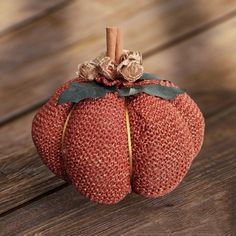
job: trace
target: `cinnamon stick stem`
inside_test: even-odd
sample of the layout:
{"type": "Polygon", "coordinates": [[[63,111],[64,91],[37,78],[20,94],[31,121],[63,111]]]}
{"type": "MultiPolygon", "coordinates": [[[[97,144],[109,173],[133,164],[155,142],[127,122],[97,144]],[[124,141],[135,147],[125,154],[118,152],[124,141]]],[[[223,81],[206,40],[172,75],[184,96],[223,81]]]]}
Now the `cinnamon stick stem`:
{"type": "Polygon", "coordinates": [[[117,64],[119,64],[121,55],[122,55],[123,47],[123,39],[122,30],[119,28],[117,28],[117,32],[116,43],[115,60],[117,64]]]}
{"type": "Polygon", "coordinates": [[[107,57],[108,55],[111,59],[115,61],[116,55],[116,45],[117,31],[117,27],[107,27],[106,30],[106,36],[107,52],[107,57]]]}

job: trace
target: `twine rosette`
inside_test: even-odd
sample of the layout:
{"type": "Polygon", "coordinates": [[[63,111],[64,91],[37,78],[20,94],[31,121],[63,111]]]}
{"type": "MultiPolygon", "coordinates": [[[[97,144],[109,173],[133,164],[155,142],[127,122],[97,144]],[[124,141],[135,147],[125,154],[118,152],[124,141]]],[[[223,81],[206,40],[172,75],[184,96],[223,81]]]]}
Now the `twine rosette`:
{"type": "Polygon", "coordinates": [[[35,115],[32,126],[32,137],[38,152],[43,161],[53,173],[71,183],[83,195],[93,201],[105,204],[114,204],[120,201],[128,194],[133,191],[143,196],[150,197],[158,197],[169,193],[179,185],[189,169],[193,160],[201,149],[204,135],[204,118],[198,106],[185,91],[169,81],[144,71],[142,56],[140,52],[128,50],[123,50],[121,32],[120,28],[107,28],[107,52],[93,59],[78,66],[77,78],[71,80],[60,86],[47,103],[35,115]]]}
{"type": "Polygon", "coordinates": [[[119,65],[108,56],[104,52],[98,57],[93,60],[84,63],[79,65],[76,74],[83,79],[91,81],[103,76],[109,81],[113,81],[117,79],[122,79],[129,82],[134,82],[138,80],[143,75],[144,69],[142,63],[142,56],[140,52],[131,51],[127,50],[124,50],[121,56],[119,65]]]}

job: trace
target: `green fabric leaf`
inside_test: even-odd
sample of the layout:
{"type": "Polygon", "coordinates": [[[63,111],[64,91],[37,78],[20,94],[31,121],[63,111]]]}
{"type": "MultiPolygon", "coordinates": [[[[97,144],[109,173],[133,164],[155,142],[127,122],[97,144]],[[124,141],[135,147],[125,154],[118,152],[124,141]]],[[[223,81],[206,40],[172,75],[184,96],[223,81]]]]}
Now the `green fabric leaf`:
{"type": "Polygon", "coordinates": [[[139,80],[163,80],[161,78],[156,75],[148,73],[143,73],[143,74],[140,78],[139,80]]]}
{"type": "Polygon", "coordinates": [[[185,91],[179,88],[162,86],[161,85],[151,84],[153,85],[148,85],[136,86],[129,88],[122,88],[118,90],[120,95],[125,97],[127,96],[131,96],[143,92],[152,96],[155,96],[160,97],[164,99],[172,99],[176,98],[177,95],[185,92],[185,91]]]}
{"type": "Polygon", "coordinates": [[[68,102],[72,102],[77,103],[82,100],[89,98],[99,98],[103,97],[109,92],[114,92],[116,91],[114,87],[105,87],[93,81],[92,82],[84,83],[82,83],[72,82],[70,86],[67,90],[63,91],[59,98],[58,103],[58,104],[62,104],[68,102]]]}
{"type": "Polygon", "coordinates": [[[185,92],[186,91],[179,88],[173,87],[169,87],[158,85],[145,85],[143,89],[143,93],[144,92],[150,95],[155,96],[162,97],[160,98],[167,99],[174,99],[178,96],[177,95],[181,94],[185,92]]]}
{"type": "Polygon", "coordinates": [[[68,102],[78,103],[79,102],[85,99],[92,98],[99,98],[103,97],[109,92],[114,92],[118,91],[118,92],[121,97],[125,97],[134,95],[140,93],[145,93],[149,95],[159,97],[165,99],[172,99],[176,98],[179,94],[183,93],[186,91],[179,88],[162,86],[157,84],[145,85],[134,85],[133,87],[127,88],[122,88],[118,89],[114,87],[106,87],[94,81],[90,81],[92,82],[83,83],[73,82],[71,83],[69,88],[62,92],[59,98],[58,103],[58,104],[62,104],[68,102]]]}
{"type": "Polygon", "coordinates": [[[124,97],[129,96],[131,96],[141,92],[143,92],[143,87],[141,86],[134,86],[130,88],[122,88],[118,90],[120,96],[124,97]]]}

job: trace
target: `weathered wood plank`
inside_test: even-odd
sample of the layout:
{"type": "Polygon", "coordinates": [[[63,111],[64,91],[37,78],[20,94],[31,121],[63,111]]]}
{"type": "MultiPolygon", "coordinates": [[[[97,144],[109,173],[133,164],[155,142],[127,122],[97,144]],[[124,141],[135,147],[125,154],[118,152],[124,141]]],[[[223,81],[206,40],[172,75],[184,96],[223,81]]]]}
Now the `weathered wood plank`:
{"type": "Polygon", "coordinates": [[[100,38],[104,39],[104,26],[108,21],[111,25],[117,21],[125,22],[129,18],[136,16],[136,14],[151,8],[155,5],[155,0],[148,0],[134,5],[134,0],[118,2],[118,0],[104,1],[101,0],[92,2],[88,4],[86,0],[79,0],[73,2],[65,7],[44,17],[33,24],[29,25],[9,34],[5,35],[0,38],[0,53],[5,56],[0,61],[1,69],[1,73],[11,73],[11,71],[31,62],[35,60],[42,60],[43,57],[47,57],[61,49],[63,49],[83,40],[91,35],[96,36],[100,35],[100,38]],[[113,8],[115,4],[117,8],[113,8]]]}
{"type": "Polygon", "coordinates": [[[31,1],[25,0],[17,1],[11,0],[7,0],[9,1],[3,1],[1,2],[0,13],[0,36],[32,22],[32,21],[40,18],[52,11],[57,10],[58,8],[65,7],[63,6],[71,0],[57,0],[39,1],[35,0],[31,1]]]}
{"type": "Polygon", "coordinates": [[[236,166],[235,157],[236,149],[235,145],[236,139],[236,106],[232,106],[217,115],[207,119],[206,137],[204,147],[199,157],[195,160],[190,172],[179,186],[171,193],[166,196],[156,199],[151,199],[143,198],[134,194],[130,195],[117,205],[111,206],[107,206],[95,204],[85,199],[80,195],[70,186],[23,207],[3,217],[0,224],[3,235],[10,235],[19,234],[30,235],[34,234],[53,235],[63,234],[68,235],[168,235],[234,235],[235,231],[236,215],[236,205],[235,201],[236,195],[236,174],[235,170],[236,166]]]}
{"type": "Polygon", "coordinates": [[[103,49],[105,45],[104,40],[104,34],[103,30],[107,22],[114,23],[118,22],[124,28],[125,34],[125,42],[126,48],[138,49],[145,53],[165,43],[173,38],[183,34],[193,29],[231,12],[236,4],[234,1],[228,1],[216,0],[213,4],[205,5],[203,0],[197,2],[184,0],[170,1],[158,1],[150,0],[135,4],[135,1],[126,1],[117,3],[117,0],[109,1],[109,4],[104,7],[104,1],[95,2],[88,6],[82,0],[70,5],[31,25],[0,39],[0,52],[2,56],[0,60],[1,76],[0,99],[5,101],[0,110],[1,121],[3,122],[7,120],[11,117],[23,112],[40,101],[45,100],[60,83],[65,80],[74,75],[77,64],[92,57],[103,49]],[[80,21],[74,20],[80,11],[80,21]],[[112,7],[114,4],[119,6],[114,11],[112,7]],[[14,99],[9,98],[9,93],[14,95],[14,99]],[[93,11],[92,16],[87,19],[91,11],[93,11]],[[139,31],[145,28],[144,32],[139,31]]]}
{"type": "MultiPolygon", "coordinates": [[[[194,52],[198,51],[198,66],[203,68],[206,62],[214,59],[211,65],[211,70],[201,70],[201,75],[197,69],[194,76],[184,68],[187,62],[189,68],[194,68],[196,65],[195,57],[189,55],[184,65],[179,61],[177,68],[179,72],[178,77],[169,75],[170,78],[181,78],[181,84],[188,88],[197,102],[204,111],[205,116],[210,114],[217,109],[229,105],[225,103],[227,97],[227,101],[235,99],[235,92],[233,92],[235,88],[234,76],[236,73],[236,69],[234,66],[236,58],[233,54],[232,57],[226,57],[226,54],[231,52],[234,47],[234,39],[236,36],[236,18],[216,27],[203,34],[172,48],[173,52],[173,61],[176,50],[181,46],[181,52],[187,52],[194,48],[194,52]],[[213,68],[217,70],[216,73],[220,75],[214,80],[214,87],[212,84],[212,78],[213,68]],[[210,44],[215,46],[205,54],[204,53],[210,44]],[[224,94],[223,100],[216,97],[220,94],[224,94]],[[227,83],[222,85],[221,81],[222,76],[227,83]],[[202,46],[204,42],[208,42],[207,48],[202,46]],[[220,32],[223,36],[224,31],[224,37],[216,37],[220,32]],[[217,51],[219,57],[214,57],[217,51]],[[221,66],[217,63],[226,63],[221,66]],[[203,76],[204,81],[200,80],[203,76]],[[203,90],[207,88],[207,92],[203,90]],[[212,101],[217,101],[217,104],[212,101]],[[219,56],[222,55],[223,59],[219,56]]],[[[0,160],[0,168],[2,174],[0,180],[0,208],[1,212],[6,211],[27,201],[37,196],[51,188],[54,182],[50,182],[53,175],[47,169],[39,160],[32,143],[30,135],[30,127],[34,112],[19,118],[19,119],[4,126],[0,130],[0,149],[2,153],[0,160]],[[35,163],[34,169],[29,163],[35,163]],[[21,161],[17,162],[17,158],[21,158],[21,161]],[[22,187],[26,184],[26,188],[22,187]],[[17,193],[17,197],[13,196],[17,193]]],[[[154,61],[149,59],[145,60],[145,64],[149,71],[155,71],[156,66],[160,66],[163,59],[170,67],[164,71],[174,71],[173,67],[175,63],[170,63],[171,57],[170,51],[166,50],[166,54],[162,53],[160,58],[154,61]]],[[[62,184],[61,180],[54,178],[55,186],[62,184]]]]}
{"type": "Polygon", "coordinates": [[[210,115],[224,107],[235,103],[236,99],[236,82],[235,78],[236,72],[235,68],[236,62],[236,48],[235,44],[236,34],[236,30],[233,29],[236,27],[236,19],[234,18],[225,23],[196,37],[181,43],[177,45],[148,57],[145,61],[144,65],[146,70],[160,75],[161,77],[169,79],[182,87],[187,89],[194,96],[206,115],[210,115]]]}
{"type": "Polygon", "coordinates": [[[29,196],[32,196],[32,191],[34,196],[37,196],[54,188],[63,184],[64,181],[54,176],[48,169],[44,167],[40,159],[36,153],[32,141],[30,133],[33,115],[32,113],[14,123],[13,122],[6,126],[3,126],[0,131],[0,148],[1,152],[0,163],[1,163],[0,170],[0,195],[1,197],[0,212],[4,211],[4,209],[9,209],[21,202],[22,203],[30,199],[29,196]],[[11,202],[15,202],[13,206],[11,202]]]}

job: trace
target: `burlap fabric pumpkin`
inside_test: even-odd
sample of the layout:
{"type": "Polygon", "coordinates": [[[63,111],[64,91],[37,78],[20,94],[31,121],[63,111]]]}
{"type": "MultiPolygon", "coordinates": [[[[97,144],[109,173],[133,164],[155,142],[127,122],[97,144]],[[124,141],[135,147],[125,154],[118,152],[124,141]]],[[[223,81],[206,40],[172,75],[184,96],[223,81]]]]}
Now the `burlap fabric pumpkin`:
{"type": "Polygon", "coordinates": [[[32,137],[39,154],[44,162],[53,173],[73,184],[80,193],[92,200],[100,203],[111,204],[117,203],[132,191],[147,197],[158,197],[170,192],[178,185],[186,174],[202,145],[204,132],[204,120],[201,112],[195,102],[183,91],[178,90],[174,84],[168,81],[155,78],[149,74],[143,74],[141,57],[128,59],[129,53],[134,55],[135,53],[125,51],[121,63],[114,66],[108,66],[110,71],[103,74],[98,62],[104,60],[100,58],[79,67],[78,77],[62,85],[45,105],[37,112],[32,125],[32,137]],[[76,88],[72,86],[86,86],[91,83],[95,84],[96,89],[107,89],[105,93],[97,97],[92,90],[89,94],[80,88],[76,88]],[[142,88],[159,89],[157,94],[153,95],[142,88]],[[74,102],[78,100],[77,94],[85,93],[85,97],[79,95],[80,102],[74,102]],[[175,92],[174,97],[169,98],[171,90],[175,92]],[[162,88],[167,89],[167,94],[162,92],[162,88]],[[123,65],[119,67],[124,60],[128,60],[123,65]],[[138,66],[134,67],[135,62],[138,66]]]}

